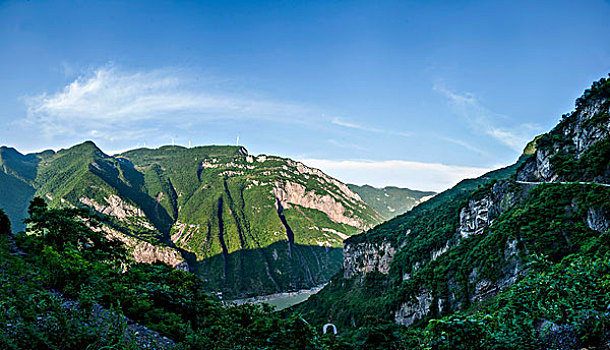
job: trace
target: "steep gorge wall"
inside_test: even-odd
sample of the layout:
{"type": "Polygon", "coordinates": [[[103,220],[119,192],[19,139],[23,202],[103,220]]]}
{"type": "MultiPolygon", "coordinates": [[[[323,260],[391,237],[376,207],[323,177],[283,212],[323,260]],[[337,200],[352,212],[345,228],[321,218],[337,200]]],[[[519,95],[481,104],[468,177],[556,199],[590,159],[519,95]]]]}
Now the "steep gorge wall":
{"type": "Polygon", "coordinates": [[[389,241],[384,241],[376,244],[370,243],[346,244],[343,253],[343,272],[344,278],[348,279],[360,275],[376,271],[384,274],[388,274],[393,257],[397,250],[389,241]]]}
{"type": "MultiPolygon", "coordinates": [[[[548,182],[574,180],[569,178],[571,174],[562,170],[561,158],[571,158],[576,161],[580,159],[597,143],[608,139],[610,135],[610,98],[602,97],[589,99],[578,107],[576,111],[566,116],[552,131],[540,138],[534,156],[527,161],[517,174],[517,180],[521,181],[542,182],[548,182]]],[[[597,179],[587,179],[607,183],[610,179],[609,174],[598,174],[597,179]]]]}
{"type": "Polygon", "coordinates": [[[98,227],[92,227],[92,229],[98,231],[100,230],[104,232],[108,238],[116,239],[124,243],[135,262],[142,263],[150,263],[161,262],[169,265],[175,268],[187,271],[190,270],[189,266],[179,251],[171,247],[165,246],[154,245],[148,242],[132,237],[126,235],[105,225],[98,227]]]}
{"type": "Polygon", "coordinates": [[[355,217],[353,212],[349,216],[348,211],[342,203],[338,201],[329,194],[320,195],[313,190],[309,190],[303,185],[289,181],[276,181],[272,191],[279,204],[284,208],[288,208],[290,203],[307,208],[319,210],[324,213],[334,222],[348,225],[359,228],[365,228],[369,226],[362,218],[355,217]]]}
{"type": "MultiPolygon", "coordinates": [[[[498,254],[497,271],[494,277],[481,271],[476,263],[470,266],[466,281],[461,281],[458,276],[447,276],[445,292],[439,294],[425,287],[395,306],[393,317],[396,323],[407,326],[425,318],[436,317],[443,313],[458,311],[497,295],[515,283],[528,270],[523,257],[529,253],[524,248],[523,238],[508,238],[498,243],[498,254]],[[467,300],[462,299],[465,293],[467,300]]],[[[443,260],[443,256],[453,249],[457,249],[464,242],[475,236],[483,238],[494,233],[494,223],[502,214],[519,207],[537,184],[521,184],[511,180],[497,181],[485,191],[468,200],[460,209],[459,222],[453,239],[448,240],[443,247],[430,251],[429,260],[418,261],[412,269],[413,273],[402,275],[402,283],[408,283],[414,274],[428,265],[439,266],[450,264],[449,260],[443,260]]],[[[348,241],[344,250],[343,278],[362,277],[368,273],[375,271],[387,274],[391,270],[393,259],[401,248],[392,246],[384,241],[352,244],[348,241]]],[[[610,211],[607,205],[591,202],[582,209],[582,199],[569,197],[564,200],[572,205],[561,208],[566,214],[574,217],[575,225],[584,224],[590,229],[602,233],[607,232],[610,228],[610,211]]],[[[554,186],[565,186],[560,183],[554,186]]]]}

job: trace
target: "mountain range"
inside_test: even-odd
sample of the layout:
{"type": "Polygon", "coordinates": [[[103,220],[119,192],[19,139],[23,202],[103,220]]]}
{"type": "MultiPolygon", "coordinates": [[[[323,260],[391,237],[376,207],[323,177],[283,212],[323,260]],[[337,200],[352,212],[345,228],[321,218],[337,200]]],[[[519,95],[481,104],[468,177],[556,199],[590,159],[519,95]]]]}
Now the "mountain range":
{"type": "Polygon", "coordinates": [[[52,208],[71,207],[85,207],[102,216],[106,234],[119,238],[130,247],[136,261],[149,262],[160,261],[179,268],[191,270],[204,278],[211,289],[233,296],[256,295],[308,288],[327,282],[341,266],[343,240],[406,210],[435,193],[395,188],[378,189],[368,186],[349,186],[315,169],[290,159],[265,155],[251,156],[243,146],[208,146],[188,148],[177,146],[166,146],[155,149],[136,149],[113,156],[107,155],[91,141],[67,149],[23,155],[13,148],[0,147],[0,208],[4,208],[16,230],[25,229],[20,220],[27,216],[27,205],[34,196],[43,197],[52,208]]]}
{"type": "Polygon", "coordinates": [[[90,344],[95,341],[124,345],[129,316],[133,333],[156,331],[156,338],[171,337],[186,348],[434,349],[610,349],[610,92],[610,78],[597,81],[577,100],[574,112],[563,115],[555,128],[531,141],[514,164],[459,183],[452,188],[428,198],[428,193],[348,185],[291,159],[265,155],[251,156],[244,147],[219,146],[136,149],[110,157],[90,141],[64,150],[24,155],[13,149],[0,147],[0,204],[18,226],[20,217],[29,216],[26,234],[12,234],[8,218],[0,210],[0,300],[3,348],[45,347],[49,344],[90,344]],[[211,290],[235,297],[308,287],[328,281],[327,285],[303,303],[275,313],[268,307],[223,304],[211,290]],[[340,333],[321,335],[317,330],[331,322],[340,333]],[[416,202],[412,210],[383,222],[386,216],[416,202]],[[401,204],[392,199],[395,194],[408,200],[401,204]],[[101,313],[118,315],[118,321],[101,313]]]}

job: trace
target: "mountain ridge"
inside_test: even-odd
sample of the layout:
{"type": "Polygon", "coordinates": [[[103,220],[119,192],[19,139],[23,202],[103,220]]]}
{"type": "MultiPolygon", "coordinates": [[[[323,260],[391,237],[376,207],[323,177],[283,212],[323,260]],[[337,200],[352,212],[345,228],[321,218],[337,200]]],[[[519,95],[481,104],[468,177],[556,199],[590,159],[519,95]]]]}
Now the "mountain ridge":
{"type": "Polygon", "coordinates": [[[383,222],[383,217],[346,185],[316,169],[287,158],[265,155],[250,155],[244,147],[211,145],[188,148],[180,146],[162,146],[156,149],[139,148],[111,156],[105,153],[90,140],[65,149],[23,155],[16,150],[3,147],[0,153],[0,176],[7,179],[0,188],[0,206],[5,207],[17,231],[24,228],[19,219],[26,216],[28,202],[34,195],[44,198],[51,207],[85,207],[103,216],[107,233],[126,242],[140,261],[154,262],[156,258],[173,266],[187,267],[208,280],[211,289],[223,291],[228,295],[245,296],[306,288],[325,283],[340,266],[342,241],[351,235],[383,222]]]}
{"type": "MultiPolygon", "coordinates": [[[[610,182],[610,80],[603,78],[577,100],[575,112],[565,115],[553,130],[536,138],[526,146],[523,154],[515,164],[475,179],[465,180],[402,215],[346,240],[342,269],[325,288],[305,302],[291,309],[301,313],[313,324],[335,323],[354,341],[360,344],[375,340],[379,348],[393,344],[423,344],[432,348],[556,348],[547,339],[557,339],[583,347],[597,344],[560,333],[562,329],[575,334],[589,334],[589,339],[606,342],[610,337],[602,328],[592,328],[583,320],[569,315],[584,313],[595,314],[601,322],[609,299],[606,294],[582,294],[575,285],[539,285],[540,293],[551,293],[559,288],[570,289],[574,299],[567,300],[563,293],[549,300],[531,295],[526,290],[548,272],[574,268],[574,261],[606,264],[610,248],[607,237],[610,227],[610,191],[606,185],[610,182]],[[394,332],[382,340],[369,338],[382,329],[394,332]],[[529,303],[523,314],[516,315],[514,309],[506,309],[506,304],[518,309],[525,302],[529,303]],[[577,303],[554,308],[543,306],[550,302],[577,303]],[[588,300],[604,300],[605,304],[594,305],[588,300]]],[[[594,280],[604,277],[596,275],[585,277],[594,280]]]]}

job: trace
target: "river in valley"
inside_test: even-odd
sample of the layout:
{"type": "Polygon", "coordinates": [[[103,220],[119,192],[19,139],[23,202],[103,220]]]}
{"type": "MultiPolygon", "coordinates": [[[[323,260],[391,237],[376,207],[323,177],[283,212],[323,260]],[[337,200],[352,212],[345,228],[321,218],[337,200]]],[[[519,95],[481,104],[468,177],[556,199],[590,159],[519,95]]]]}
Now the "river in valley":
{"type": "Polygon", "coordinates": [[[247,303],[250,304],[255,304],[266,303],[274,307],[278,311],[300,303],[305,301],[312,295],[320,291],[326,284],[324,284],[312,288],[293,292],[287,292],[241,299],[226,301],[227,304],[234,304],[239,305],[247,303]]]}

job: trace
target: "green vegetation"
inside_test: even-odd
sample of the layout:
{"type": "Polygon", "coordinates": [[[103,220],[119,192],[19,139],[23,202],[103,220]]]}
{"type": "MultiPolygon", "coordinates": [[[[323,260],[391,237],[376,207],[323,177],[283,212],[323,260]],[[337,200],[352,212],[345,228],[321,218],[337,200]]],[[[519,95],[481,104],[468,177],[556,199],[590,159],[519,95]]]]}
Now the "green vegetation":
{"type": "Polygon", "coordinates": [[[21,220],[27,216],[27,202],[35,196],[43,197],[51,208],[86,208],[100,215],[99,222],[125,236],[157,245],[169,246],[181,252],[192,269],[209,281],[207,287],[231,296],[257,295],[312,287],[326,282],[340,267],[342,242],[345,237],[355,234],[382,221],[378,213],[363,202],[352,199],[342,184],[314,169],[310,169],[291,160],[272,156],[252,157],[243,147],[225,146],[210,146],[190,148],[167,146],[156,149],[136,149],[114,157],[105,154],[93,143],[89,141],[60,151],[26,155],[9,148],[0,148],[0,204],[12,220],[16,230],[26,229],[21,220]],[[320,208],[310,208],[290,203],[279,209],[274,191],[282,191],[287,183],[304,187],[307,194],[330,198],[345,209],[344,216],[356,220],[348,223],[334,221],[320,208]]]}
{"type": "Polygon", "coordinates": [[[48,209],[41,199],[35,199],[30,206],[29,229],[27,233],[16,235],[17,246],[24,254],[11,253],[9,235],[0,236],[0,306],[0,347],[10,349],[36,348],[43,349],[85,348],[92,349],[139,349],[137,335],[130,331],[125,316],[176,341],[176,349],[289,349],[325,349],[337,342],[332,338],[322,337],[299,316],[280,318],[270,307],[245,305],[226,307],[214,296],[206,292],[205,282],[193,274],[162,265],[135,264],[126,259],[125,251],[118,242],[110,240],[89,227],[97,224],[97,219],[86,211],[71,209],[48,209]]]}
{"type": "Polygon", "coordinates": [[[360,218],[364,224],[371,226],[381,221],[376,212],[362,203],[355,203],[349,200],[336,185],[323,176],[306,169],[287,159],[268,156],[257,157],[249,156],[244,148],[228,146],[207,146],[187,149],[182,147],[163,147],[157,150],[141,149],[130,151],[117,157],[124,162],[129,162],[151,182],[146,184],[149,195],[166,207],[167,212],[174,213],[176,222],[169,233],[178,247],[195,254],[197,262],[190,263],[197,272],[210,281],[212,287],[229,295],[240,296],[278,292],[283,290],[308,288],[325,282],[339,268],[341,261],[340,250],[344,236],[359,233],[359,228],[333,221],[323,211],[293,205],[279,211],[273,191],[288,182],[304,186],[307,192],[332,196],[356,218],[360,218]]]}
{"type": "Polygon", "coordinates": [[[25,156],[11,148],[0,147],[0,185],[0,205],[9,217],[13,219],[15,229],[22,230],[24,227],[21,223],[20,219],[27,217],[27,204],[33,196],[35,192],[32,182],[35,175],[36,159],[37,155],[25,156]]]}
{"type": "Polygon", "coordinates": [[[554,154],[551,159],[551,163],[554,169],[559,176],[567,181],[594,181],[601,177],[607,177],[610,173],[610,140],[604,139],[591,146],[580,158],[576,158],[571,154],[563,152],[554,154]]]}
{"type": "MultiPolygon", "coordinates": [[[[350,279],[335,275],[328,286],[304,303],[293,308],[317,326],[331,320],[339,326],[353,342],[362,341],[362,331],[383,325],[390,326],[394,321],[394,312],[401,304],[422,296],[422,290],[430,294],[432,305],[445,305],[441,308],[431,308],[428,315],[413,324],[416,330],[428,329],[431,348],[453,348],[460,338],[462,349],[475,348],[467,339],[478,339],[456,333],[468,325],[468,332],[488,332],[488,325],[495,327],[492,342],[500,342],[499,338],[513,336],[496,347],[510,349],[527,348],[524,343],[516,342],[528,328],[513,328],[521,323],[518,318],[513,325],[506,315],[494,316],[504,321],[499,325],[484,314],[474,321],[469,317],[447,317],[440,323],[428,323],[432,318],[453,315],[457,309],[478,311],[482,306],[473,299],[479,282],[500,285],[509,275],[519,279],[520,271],[530,270],[530,278],[547,271],[547,267],[557,264],[553,271],[557,274],[563,266],[568,266],[575,259],[584,264],[600,257],[607,257],[597,265],[608,264],[608,253],[610,249],[610,232],[601,233],[588,227],[585,220],[591,209],[603,217],[610,217],[610,189],[597,185],[580,185],[547,184],[534,187],[520,203],[499,216],[485,234],[470,236],[432,261],[430,253],[454,238],[458,218],[454,214],[460,206],[452,202],[459,201],[460,193],[454,193],[450,202],[438,207],[431,201],[429,205],[437,208],[435,214],[417,208],[402,218],[410,224],[411,232],[402,239],[403,248],[395,255],[389,275],[370,273],[350,279]],[[445,347],[439,341],[441,332],[454,332],[445,347]],[[544,256],[545,268],[540,263],[534,264],[538,256],[544,256]],[[515,248],[512,254],[508,254],[511,245],[515,248]],[[405,273],[411,278],[404,280],[405,273]]],[[[595,299],[608,294],[602,290],[593,294],[583,286],[582,292],[577,289],[579,278],[583,284],[587,279],[574,275],[569,283],[573,283],[571,297],[584,303],[595,303],[598,312],[609,306],[595,299]]],[[[517,309],[514,304],[526,301],[514,290],[500,295],[495,307],[511,305],[504,309],[505,313],[517,313],[528,308],[517,309]],[[513,304],[507,304],[506,298],[514,298],[513,304]]],[[[576,315],[589,312],[589,304],[579,306],[578,301],[558,305],[555,312],[576,315]]],[[[577,333],[595,339],[607,334],[608,329],[596,330],[594,334],[579,326],[577,333]]],[[[405,344],[413,340],[407,333],[393,340],[379,343],[380,348],[401,339],[405,344]]],[[[491,190],[493,182],[465,198],[475,199],[491,190]]],[[[560,325],[573,324],[571,319],[544,318],[560,325]]],[[[530,341],[543,342],[543,335],[536,333],[529,336],[530,341]]],[[[607,269],[599,272],[597,284],[607,277],[607,269]]],[[[543,302],[539,297],[530,293],[529,289],[531,303],[543,302]]],[[[535,314],[528,314],[521,317],[540,321],[535,314]]],[[[493,305],[486,309],[488,314],[497,312],[493,305]]],[[[390,231],[386,231],[385,239],[394,239],[390,231]]],[[[387,223],[366,234],[370,235],[383,228],[387,223]]],[[[491,343],[482,343],[480,349],[489,348],[491,343]]],[[[549,284],[555,276],[551,275],[545,279],[549,284]]],[[[357,235],[350,242],[365,238],[357,235]]],[[[552,298],[548,295],[545,303],[551,303],[552,298]]],[[[399,233],[407,228],[398,226],[399,233]]],[[[381,239],[378,235],[369,239],[381,239]]]]}
{"type": "Polygon", "coordinates": [[[577,100],[575,112],[564,115],[560,123],[550,132],[542,136],[538,142],[538,147],[547,154],[551,155],[550,164],[552,171],[563,181],[606,181],[610,179],[610,144],[608,140],[609,133],[608,126],[610,122],[610,80],[604,78],[594,83],[591,88],[586,90],[582,97],[577,100]]]}
{"type": "Polygon", "coordinates": [[[335,275],[327,287],[304,303],[292,308],[315,325],[332,322],[338,325],[346,340],[360,348],[435,349],[511,349],[604,348],[610,341],[609,285],[610,269],[610,188],[594,182],[609,183],[610,150],[607,126],[610,103],[609,79],[601,79],[577,103],[575,112],[566,115],[554,130],[531,141],[516,165],[465,181],[418,206],[411,211],[346,241],[355,251],[364,242],[370,247],[387,241],[397,248],[387,275],[376,271],[358,274],[347,280],[342,273],[335,275]],[[548,177],[558,181],[537,185],[541,171],[537,162],[548,157],[551,167],[548,177]],[[483,225],[481,231],[467,230],[476,223],[483,225]],[[408,327],[396,326],[397,321],[405,323],[408,327]]]}
{"type": "MultiPolygon", "coordinates": [[[[610,146],[607,127],[610,104],[610,81],[602,78],[577,101],[575,112],[566,115],[554,130],[531,141],[516,164],[463,182],[390,221],[372,227],[382,219],[372,207],[353,199],[338,182],[290,160],[276,157],[251,158],[243,148],[215,146],[194,148],[164,147],[157,150],[139,149],[111,158],[90,142],[65,150],[24,156],[12,149],[0,148],[1,179],[11,186],[0,190],[0,203],[31,197],[35,192],[49,201],[36,197],[27,208],[12,202],[0,217],[0,348],[138,348],[140,341],[126,317],[176,341],[176,349],[447,349],[604,348],[610,340],[610,187],[604,185],[610,177],[610,146]],[[358,259],[346,260],[346,267],[356,274],[347,280],[342,272],[334,275],[327,286],[304,303],[275,314],[269,306],[224,306],[210,289],[235,295],[303,288],[328,280],[341,264],[341,238],[354,250],[367,249],[358,259]],[[104,235],[101,224],[156,244],[174,245],[190,254],[194,274],[159,264],[134,264],[123,244],[104,235]],[[345,215],[361,221],[339,222],[321,210],[281,200],[285,184],[305,190],[306,194],[333,197],[345,210],[345,215]],[[8,217],[27,211],[27,232],[12,236],[8,217]],[[387,251],[375,250],[381,243],[396,248],[388,270],[374,266],[387,251]],[[339,326],[340,336],[321,336],[316,330],[329,321],[339,326]],[[557,182],[522,181],[543,176],[552,177],[557,182]],[[550,159],[551,170],[538,168],[540,159],[550,159]],[[116,214],[108,217],[90,209],[107,210],[116,214]],[[363,234],[357,234],[362,227],[371,228],[363,234]]],[[[360,188],[363,197],[377,198],[379,189],[360,188]]]]}
{"type": "Polygon", "coordinates": [[[602,78],[598,81],[594,82],[590,88],[585,90],[582,96],[576,100],[576,110],[578,111],[584,107],[588,102],[610,97],[610,79],[606,78],[602,78]]]}
{"type": "Polygon", "coordinates": [[[523,155],[531,155],[535,153],[537,149],[539,140],[545,135],[538,135],[531,141],[527,144],[523,151],[523,155]]]}
{"type": "Polygon", "coordinates": [[[610,304],[610,255],[606,254],[591,259],[580,256],[568,256],[559,263],[554,264],[544,259],[535,260],[536,269],[531,271],[526,277],[495,298],[489,301],[482,309],[459,313],[430,322],[426,328],[423,348],[430,349],[514,349],[537,348],[595,348],[607,341],[610,333],[610,316],[607,309],[610,304]]]}
{"type": "MultiPolygon", "coordinates": [[[[395,254],[389,278],[379,273],[367,273],[361,281],[358,277],[348,280],[339,275],[334,276],[329,285],[320,292],[309,299],[306,303],[296,306],[295,310],[302,313],[314,324],[322,324],[329,320],[337,324],[343,329],[352,329],[356,327],[371,327],[378,323],[393,323],[393,310],[397,308],[406,292],[401,285],[403,274],[413,274],[416,264],[425,265],[430,259],[430,252],[439,250],[454,238],[459,222],[459,211],[469,199],[479,197],[488,190],[498,179],[511,177],[525,159],[525,157],[513,166],[491,172],[476,179],[464,180],[451,189],[441,193],[421,204],[405,214],[378,226],[364,234],[351,237],[347,240],[347,244],[369,243],[387,241],[404,247],[395,254]]],[[[418,280],[411,285],[417,286],[418,280]]],[[[428,271],[435,271],[431,266],[428,271]]]]}

